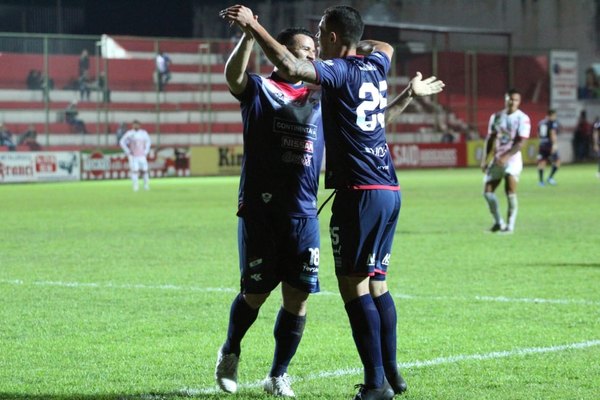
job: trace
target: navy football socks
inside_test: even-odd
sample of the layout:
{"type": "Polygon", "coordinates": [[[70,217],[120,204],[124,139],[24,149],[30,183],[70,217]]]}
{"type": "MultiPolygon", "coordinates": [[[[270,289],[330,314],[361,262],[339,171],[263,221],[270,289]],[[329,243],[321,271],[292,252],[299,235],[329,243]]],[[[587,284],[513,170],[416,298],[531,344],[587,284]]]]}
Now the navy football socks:
{"type": "Polygon", "coordinates": [[[397,375],[397,360],[396,356],[397,352],[397,315],[394,301],[390,293],[387,292],[373,300],[379,313],[381,324],[381,344],[383,365],[387,375],[391,377],[397,375]]]}
{"type": "Polygon", "coordinates": [[[244,336],[257,317],[260,309],[254,309],[249,306],[244,299],[241,293],[233,300],[230,310],[230,314],[227,338],[222,350],[223,354],[228,354],[233,353],[239,357],[241,350],[241,342],[244,336]]]}
{"type": "Polygon", "coordinates": [[[379,313],[370,294],[366,294],[352,300],[344,305],[348,315],[353,337],[364,368],[364,383],[367,387],[376,388],[381,387],[384,382],[384,371],[381,352],[380,321],[379,313]]]}
{"type": "Polygon", "coordinates": [[[288,365],[296,352],[302,337],[306,321],[306,316],[298,316],[288,312],[282,307],[279,312],[277,318],[274,328],[275,346],[275,352],[272,367],[269,376],[274,377],[281,376],[287,372],[288,365]]]}

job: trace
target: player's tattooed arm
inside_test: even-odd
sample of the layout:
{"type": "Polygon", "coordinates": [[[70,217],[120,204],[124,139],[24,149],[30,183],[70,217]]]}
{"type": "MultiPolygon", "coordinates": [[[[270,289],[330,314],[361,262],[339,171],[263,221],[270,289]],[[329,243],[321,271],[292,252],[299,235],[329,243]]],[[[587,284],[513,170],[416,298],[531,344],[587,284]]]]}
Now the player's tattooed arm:
{"type": "MultiPolygon", "coordinates": [[[[305,60],[301,60],[294,56],[287,48],[283,47],[285,51],[281,60],[279,63],[272,61],[278,69],[280,74],[291,81],[300,81],[300,80],[313,83],[316,78],[315,70],[312,62],[305,60]]],[[[267,55],[269,59],[271,58],[267,55]]]]}
{"type": "Polygon", "coordinates": [[[317,83],[317,77],[316,72],[311,62],[300,60],[293,55],[287,48],[275,40],[258,21],[258,17],[255,16],[249,8],[240,5],[236,5],[222,10],[219,14],[223,19],[236,24],[245,31],[250,32],[260,46],[267,57],[279,70],[282,75],[291,81],[300,80],[312,83],[317,83]]]}

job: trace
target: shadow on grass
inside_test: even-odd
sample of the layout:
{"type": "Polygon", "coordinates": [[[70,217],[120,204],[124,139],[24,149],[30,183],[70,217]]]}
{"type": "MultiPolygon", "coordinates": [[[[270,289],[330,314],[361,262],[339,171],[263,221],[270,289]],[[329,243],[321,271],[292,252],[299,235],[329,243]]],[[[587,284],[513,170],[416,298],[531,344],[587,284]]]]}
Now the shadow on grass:
{"type": "Polygon", "coordinates": [[[600,268],[600,263],[596,262],[556,262],[552,263],[525,263],[524,266],[541,267],[547,267],[568,268],[574,268],[578,267],[587,268],[600,268]]]}
{"type": "MultiPolygon", "coordinates": [[[[150,400],[205,399],[223,399],[224,395],[223,393],[202,394],[202,393],[187,394],[179,392],[167,393],[118,394],[38,394],[8,393],[0,392],[0,399],[5,400],[150,400]]],[[[246,399],[264,399],[266,394],[262,393],[242,392],[237,394],[246,399]]]]}

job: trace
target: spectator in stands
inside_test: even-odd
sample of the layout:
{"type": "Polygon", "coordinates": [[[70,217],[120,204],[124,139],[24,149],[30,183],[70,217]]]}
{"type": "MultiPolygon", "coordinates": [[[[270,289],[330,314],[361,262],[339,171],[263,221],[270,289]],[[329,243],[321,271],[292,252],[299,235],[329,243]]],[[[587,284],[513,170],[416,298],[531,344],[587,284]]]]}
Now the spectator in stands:
{"type": "Polygon", "coordinates": [[[441,141],[443,143],[452,143],[455,141],[455,137],[453,133],[448,130],[447,130],[442,134],[441,141]]]}
{"type": "Polygon", "coordinates": [[[580,88],[579,98],[586,99],[595,99],[600,98],[600,83],[594,69],[591,67],[586,69],[585,76],[585,81],[584,86],[580,88]]]}
{"type": "Polygon", "coordinates": [[[85,100],[88,101],[90,100],[91,87],[90,84],[87,71],[83,73],[83,74],[79,76],[78,83],[80,96],[80,100],[83,101],[85,100]]]}
{"type": "Polygon", "coordinates": [[[81,77],[85,75],[87,80],[87,78],[89,74],[89,68],[90,64],[89,61],[89,57],[87,49],[83,49],[80,56],[79,61],[78,68],[79,66],[78,73],[79,80],[81,77]]]}
{"type": "Polygon", "coordinates": [[[84,121],[81,119],[77,118],[78,114],[77,105],[77,100],[73,100],[67,107],[65,110],[65,121],[72,127],[74,131],[78,133],[82,133],[86,134],[87,130],[84,121]]]}
{"type": "Polygon", "coordinates": [[[37,151],[41,149],[40,145],[37,141],[37,132],[33,124],[30,124],[27,131],[19,137],[18,141],[18,145],[28,146],[30,151],[37,151]]]}
{"type": "Polygon", "coordinates": [[[29,72],[26,79],[26,85],[28,89],[33,90],[37,90],[42,89],[43,81],[41,71],[33,69],[29,71],[29,72]]]}
{"type": "Polygon", "coordinates": [[[590,146],[590,141],[592,133],[592,125],[588,122],[587,118],[587,114],[585,110],[582,110],[580,113],[579,120],[574,132],[573,139],[573,148],[576,162],[580,162],[584,161],[588,158],[589,154],[590,146]]]}
{"type": "Polygon", "coordinates": [[[6,127],[3,123],[0,123],[0,146],[7,146],[10,151],[12,151],[16,150],[16,146],[13,140],[13,136],[12,134],[6,127]]]}
{"type": "Polygon", "coordinates": [[[171,77],[170,69],[171,61],[170,57],[166,54],[159,50],[156,59],[156,63],[157,83],[159,91],[163,91],[164,87],[171,77]]]}

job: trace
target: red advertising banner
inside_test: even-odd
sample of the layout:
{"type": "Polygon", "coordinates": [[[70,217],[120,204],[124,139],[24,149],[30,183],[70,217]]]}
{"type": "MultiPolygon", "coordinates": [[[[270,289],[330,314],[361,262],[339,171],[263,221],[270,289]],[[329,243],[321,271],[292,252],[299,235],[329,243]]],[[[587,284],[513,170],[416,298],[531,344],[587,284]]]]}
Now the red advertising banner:
{"type": "Polygon", "coordinates": [[[394,144],[390,143],[389,146],[395,168],[423,168],[456,167],[463,167],[467,166],[467,153],[465,143],[429,143],[407,144],[394,144]]]}

